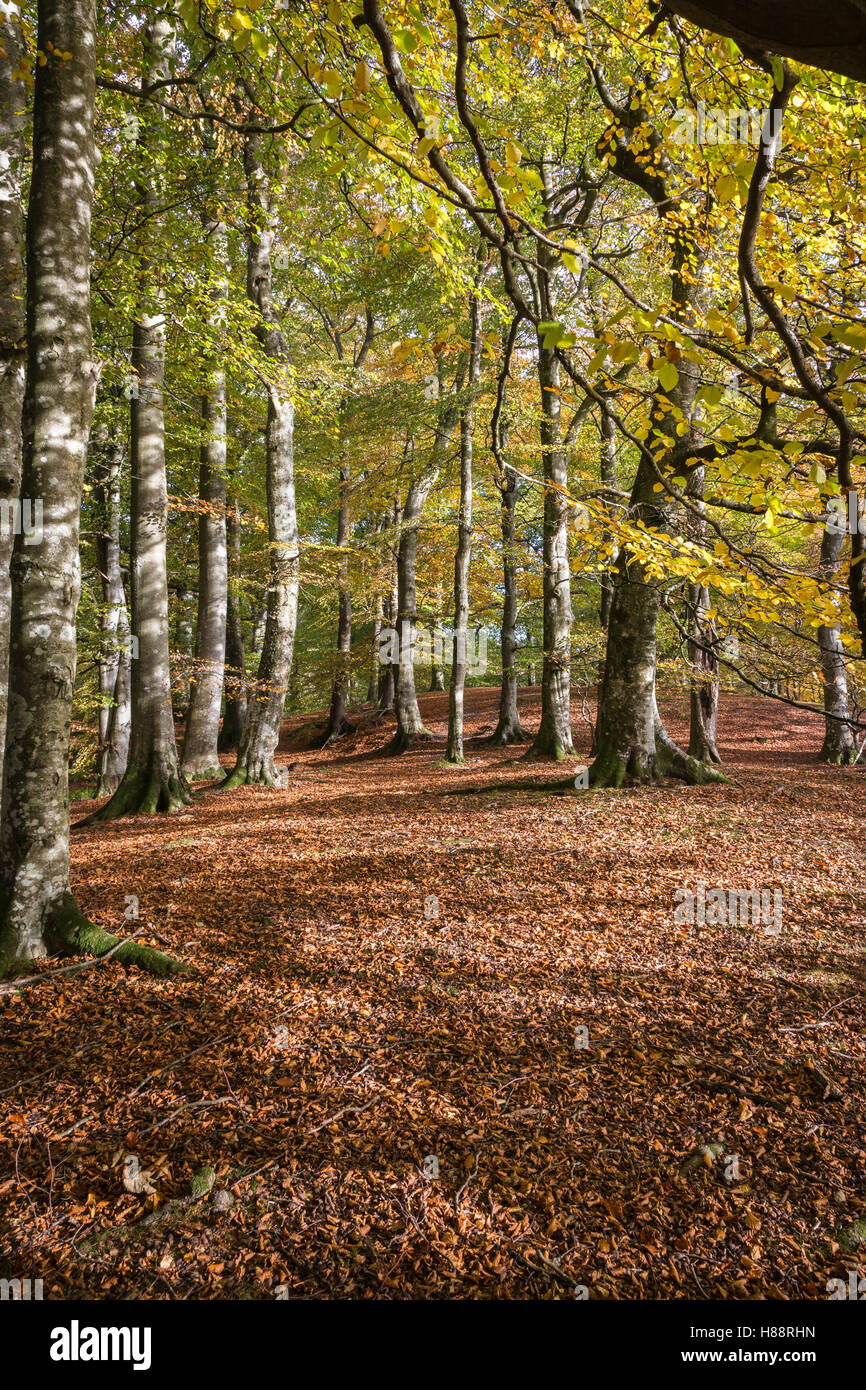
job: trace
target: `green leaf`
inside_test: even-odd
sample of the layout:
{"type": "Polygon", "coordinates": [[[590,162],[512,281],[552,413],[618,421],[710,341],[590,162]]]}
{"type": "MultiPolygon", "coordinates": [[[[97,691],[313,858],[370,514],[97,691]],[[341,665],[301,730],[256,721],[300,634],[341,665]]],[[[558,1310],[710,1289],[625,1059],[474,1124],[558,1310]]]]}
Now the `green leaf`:
{"type": "Polygon", "coordinates": [[[675,365],[667,360],[663,360],[659,364],[657,368],[658,379],[661,386],[667,391],[672,390],[677,384],[679,380],[679,374],[675,365]]]}
{"type": "Polygon", "coordinates": [[[409,54],[415,51],[418,46],[418,39],[416,35],[412,30],[406,28],[402,28],[394,31],[394,42],[397,49],[402,53],[409,54]]]}

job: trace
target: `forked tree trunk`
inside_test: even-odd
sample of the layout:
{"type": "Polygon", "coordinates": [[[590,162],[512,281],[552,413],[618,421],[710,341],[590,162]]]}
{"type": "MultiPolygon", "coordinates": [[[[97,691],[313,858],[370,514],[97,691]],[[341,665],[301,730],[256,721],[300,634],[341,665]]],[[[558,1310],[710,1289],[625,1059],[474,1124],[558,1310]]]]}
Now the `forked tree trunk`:
{"type": "MultiPolygon", "coordinates": [[[[173,719],[170,669],[167,558],[167,497],[163,385],[165,364],[165,316],[160,277],[163,273],[156,233],[162,196],[159,174],[159,138],[164,117],[158,108],[143,105],[139,135],[140,202],[150,215],[144,222],[139,267],[137,318],[133,325],[132,366],[138,391],[131,401],[131,620],[133,643],[132,682],[132,727],[127,768],[112,798],[90,818],[94,821],[111,820],[126,814],[176,812],[191,801],[191,794],[180,770],[173,719]]],[[[164,11],[145,29],[142,86],[169,79],[175,41],[173,15],[164,11]]]]}
{"type": "Polygon", "coordinates": [[[247,292],[260,314],[257,335],[270,365],[266,438],[266,465],[269,548],[269,583],[265,632],[255,687],[250,692],[246,724],[239,746],[236,766],[223,785],[229,787],[252,783],[273,786],[285,785],[274,761],[291,670],[298,608],[298,540],[294,476],[294,406],[288,369],[288,353],[272,296],[272,249],[274,237],[269,179],[263,161],[261,136],[251,134],[245,141],[244,158],[249,202],[247,292]]]}
{"type": "MultiPolygon", "coordinates": [[[[199,574],[197,619],[193,670],[181,764],[184,776],[191,780],[220,776],[218,745],[225,661],[228,581],[226,515],[226,374],[223,365],[213,362],[209,364],[202,402],[203,438],[199,478],[199,499],[202,509],[199,519],[198,542],[199,574]]],[[[217,305],[228,295],[225,281],[216,284],[212,297],[217,305]]],[[[225,238],[223,229],[216,227],[216,257],[221,260],[225,238]]]]}
{"type": "MultiPolygon", "coordinates": [[[[470,309],[470,351],[466,399],[460,417],[460,496],[457,545],[454,568],[454,624],[451,673],[449,688],[449,719],[445,760],[452,763],[463,763],[464,688],[467,664],[467,646],[469,603],[469,579],[472,545],[473,483],[473,435],[476,395],[481,373],[481,334],[480,305],[477,297],[473,296],[470,309]]],[[[444,688],[444,679],[441,685],[435,685],[436,662],[431,690],[444,688]]]]}
{"type": "MultiPolygon", "coordinates": [[[[723,779],[722,774],[679,749],[664,731],[655,700],[656,636],[661,581],[652,578],[639,558],[627,547],[621,548],[614,574],[614,594],[609,627],[604,678],[600,698],[598,752],[590,770],[590,785],[619,787],[627,782],[652,782],[670,774],[692,783],[723,779]]],[[[629,513],[631,521],[641,519],[647,527],[664,531],[670,522],[667,510],[652,490],[656,475],[644,458],[639,465],[629,513]]],[[[673,433],[674,424],[667,413],[658,427],[673,433]]]]}
{"type": "Polygon", "coordinates": [[[0,62],[0,775],[5,737],[8,688],[11,603],[10,563],[13,551],[15,506],[19,498],[21,474],[22,416],[25,382],[25,303],[22,253],[23,227],[21,189],[27,150],[25,130],[28,95],[23,81],[11,74],[24,72],[26,48],[19,13],[11,5],[0,11],[0,46],[7,56],[0,62]]]}
{"type": "MultiPolygon", "coordinates": [[[[844,766],[850,762],[857,746],[851,725],[847,723],[850,713],[846,659],[838,625],[830,626],[822,625],[817,632],[821,661],[825,718],[825,732],[823,744],[818,757],[821,762],[844,766]]],[[[846,535],[841,528],[835,530],[825,527],[822,542],[820,558],[820,577],[829,583],[837,576],[846,535]]]]}
{"type": "Polygon", "coordinates": [[[245,640],[240,605],[241,527],[239,507],[236,498],[227,509],[227,546],[229,569],[226,618],[225,685],[225,710],[218,742],[219,751],[234,751],[239,745],[246,719],[247,703],[245,680],[245,640]]]}
{"type": "Polygon", "coordinates": [[[163,972],[179,968],[167,957],[132,942],[121,943],[83,918],[69,890],[68,791],[69,736],[76,662],[76,609],[80,590],[79,521],[85,457],[99,371],[92,359],[90,312],[90,235],[94,164],[93,121],[95,88],[96,0],[39,0],[36,42],[41,53],[69,53],[72,57],[35,67],[33,169],[27,224],[27,377],[24,409],[22,494],[42,503],[42,532],[36,544],[27,546],[19,533],[13,554],[10,694],[0,830],[0,972],[14,958],[36,958],[52,951],[104,953],[118,945],[117,958],[163,972]]]}

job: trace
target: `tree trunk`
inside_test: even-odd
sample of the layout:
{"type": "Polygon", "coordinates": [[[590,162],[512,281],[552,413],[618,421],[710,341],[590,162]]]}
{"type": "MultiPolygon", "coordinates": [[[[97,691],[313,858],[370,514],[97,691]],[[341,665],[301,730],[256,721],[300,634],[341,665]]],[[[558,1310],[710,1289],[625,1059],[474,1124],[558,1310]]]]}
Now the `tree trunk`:
{"type": "Polygon", "coordinates": [[[22,417],[25,383],[25,301],[22,253],[23,227],[21,188],[26,156],[26,124],[27,91],[23,81],[11,73],[24,71],[26,49],[19,13],[11,7],[0,12],[0,44],[6,55],[0,66],[0,777],[5,736],[8,691],[11,602],[10,564],[14,541],[13,511],[19,499],[21,475],[22,417]]]}
{"type": "Polygon", "coordinates": [[[340,464],[337,530],[337,546],[340,553],[338,569],[338,599],[339,603],[335,676],[333,681],[328,723],[324,733],[317,743],[322,746],[351,732],[353,727],[346,718],[346,703],[349,684],[352,628],[352,608],[346,547],[351,535],[350,502],[350,482],[348,466],[345,461],[340,464]]]}
{"type": "Polygon", "coordinates": [[[131,692],[132,684],[129,616],[124,594],[124,599],[119,611],[116,637],[118,649],[117,669],[105,740],[100,756],[96,797],[110,796],[119,784],[127,766],[131,734],[131,692]]]}
{"type": "Polygon", "coordinates": [[[125,771],[129,744],[129,681],[130,675],[129,626],[120,550],[121,477],[124,451],[109,425],[103,425],[98,432],[94,429],[93,451],[97,456],[95,498],[99,516],[99,528],[96,540],[97,560],[102,591],[101,640],[99,683],[101,702],[99,713],[99,771],[95,795],[99,798],[110,796],[117,787],[125,771]]]}
{"type": "Polygon", "coordinates": [[[378,696],[380,676],[379,649],[380,637],[383,625],[384,607],[381,593],[377,593],[375,600],[375,609],[372,634],[372,654],[367,693],[367,703],[375,704],[378,696]]]}
{"type": "MultiPolygon", "coordinates": [[[[454,568],[454,625],[451,674],[449,689],[449,720],[445,760],[452,763],[463,763],[464,692],[467,661],[467,641],[469,606],[469,579],[472,545],[473,481],[473,433],[476,395],[481,373],[481,355],[482,347],[480,305],[477,295],[473,295],[470,308],[470,352],[466,399],[460,417],[460,498],[457,545],[454,568]]],[[[445,688],[440,667],[440,684],[436,684],[437,667],[434,660],[432,690],[445,688]]]]}
{"type": "Polygon", "coordinates": [[[269,179],[264,166],[261,135],[246,136],[244,158],[249,203],[247,291],[260,316],[256,332],[272,371],[268,386],[268,413],[266,433],[266,463],[269,547],[269,585],[265,632],[255,687],[250,697],[245,728],[239,746],[236,767],[223,784],[226,788],[251,783],[273,786],[285,785],[274,761],[292,664],[298,605],[298,543],[294,475],[294,406],[288,369],[288,351],[273,301],[271,256],[274,236],[269,179]]]}
{"type": "MultiPolygon", "coordinates": [[[[825,626],[818,628],[818,639],[823,680],[823,694],[825,714],[825,732],[823,744],[818,757],[821,762],[837,765],[847,765],[855,753],[856,743],[851,725],[846,722],[850,714],[845,655],[838,626],[825,626]]],[[[832,582],[838,572],[846,534],[840,529],[833,531],[825,526],[820,557],[820,575],[827,583],[832,582]]]]}
{"type": "MultiPolygon", "coordinates": [[[[195,656],[181,765],[184,776],[191,780],[220,776],[218,749],[226,644],[227,600],[226,460],[226,375],[224,367],[213,361],[208,372],[202,400],[203,441],[199,479],[199,498],[202,509],[199,519],[198,545],[199,575],[195,656]]],[[[212,296],[217,303],[228,295],[226,283],[217,284],[212,296]]],[[[217,258],[221,258],[225,235],[221,228],[217,228],[217,258]]]]}
{"type": "Polygon", "coordinates": [[[417,618],[416,607],[416,565],[419,522],[423,507],[437,475],[429,471],[411,484],[402,516],[402,526],[397,559],[397,587],[398,593],[395,625],[398,639],[398,659],[394,668],[394,708],[398,727],[386,751],[394,755],[407,751],[417,738],[428,739],[433,738],[424,725],[418,705],[414,675],[415,634],[417,618]]]}
{"type": "Polygon", "coordinates": [[[717,743],[717,727],[719,684],[719,664],[714,648],[717,637],[715,626],[709,615],[711,608],[709,588],[698,584],[689,584],[690,628],[695,640],[689,640],[688,655],[691,666],[700,674],[692,677],[690,684],[690,731],[689,754],[698,760],[718,765],[722,762],[717,743]]]}
{"type": "MultiPolygon", "coordinates": [[[[652,579],[639,559],[623,546],[614,573],[614,592],[608,637],[604,679],[600,699],[598,751],[589,773],[592,786],[620,786],[627,782],[656,782],[667,774],[694,783],[725,779],[703,762],[682,752],[664,732],[655,700],[656,634],[662,580],[652,579]]],[[[665,506],[653,492],[655,473],[645,459],[640,460],[629,513],[631,521],[641,519],[648,528],[664,530],[670,522],[665,506]]],[[[674,430],[667,417],[659,427],[674,430]]]]}
{"type": "Polygon", "coordinates": [[[530,756],[550,756],[559,761],[573,752],[570,713],[570,635],[572,622],[568,549],[567,508],[564,491],[567,486],[567,472],[561,443],[559,377],[559,363],[553,350],[544,348],[538,334],[538,372],[542,402],[542,458],[545,482],[543,556],[543,660],[541,694],[541,722],[530,751],[530,756]]]}
{"type": "Polygon", "coordinates": [[[225,673],[225,711],[218,741],[219,751],[237,750],[242,736],[247,714],[247,701],[245,681],[245,648],[243,624],[241,616],[239,587],[241,554],[241,527],[239,506],[235,498],[227,512],[227,548],[230,571],[227,591],[225,673]]]}
{"type": "MultiPolygon", "coordinates": [[[[13,552],[9,703],[0,831],[0,971],[13,960],[38,958],[52,951],[104,953],[121,943],[82,917],[69,890],[68,795],[69,736],[76,662],[76,610],[80,589],[79,520],[86,449],[94,406],[98,369],[92,359],[90,312],[90,234],[95,150],[92,137],[95,87],[96,11],[94,0],[39,0],[36,43],[40,53],[69,53],[72,57],[35,67],[33,169],[27,224],[27,371],[23,424],[22,494],[42,504],[42,533],[31,546],[18,534],[13,552]]],[[[179,968],[168,957],[128,941],[116,953],[119,959],[165,972],[179,968]]]]}
{"type": "MultiPolygon", "coordinates": [[[[544,346],[544,333],[539,329],[537,336],[537,369],[540,392],[542,464],[545,483],[543,537],[543,658],[541,696],[541,721],[530,751],[530,756],[551,756],[558,761],[573,753],[570,713],[570,659],[572,614],[570,591],[570,567],[568,549],[567,454],[563,446],[561,426],[560,371],[555,349],[544,346]]],[[[538,262],[538,297],[542,323],[555,320],[554,284],[557,260],[549,246],[540,240],[536,242],[538,262]]],[[[543,164],[545,224],[553,218],[551,174],[549,162],[543,164]]]]}
{"type": "Polygon", "coordinates": [[[402,524],[397,560],[397,608],[398,660],[395,672],[395,711],[398,727],[386,751],[392,755],[401,754],[409,749],[417,739],[430,739],[434,736],[424,726],[418,705],[414,675],[415,635],[417,619],[416,561],[420,520],[423,508],[440,472],[445,450],[457,421],[457,407],[454,400],[440,398],[436,429],[430,459],[419,477],[413,477],[402,514],[402,524]]]}
{"type": "Polygon", "coordinates": [[[172,689],[174,719],[186,720],[189,710],[192,686],[193,662],[193,647],[195,624],[194,616],[195,592],[184,584],[176,587],[176,607],[174,637],[175,668],[172,689]]]}
{"type": "MultiPolygon", "coordinates": [[[[721,758],[717,745],[717,725],[719,690],[719,663],[715,648],[717,633],[710,615],[711,605],[709,588],[696,583],[689,585],[689,630],[691,634],[687,650],[689,662],[698,675],[692,677],[690,684],[690,732],[689,755],[710,764],[721,764],[721,758]]],[[[699,544],[705,544],[706,529],[704,500],[705,492],[705,468],[699,467],[692,472],[687,485],[688,495],[695,499],[699,515],[690,519],[692,533],[699,544]]]]}
{"type": "MultiPolygon", "coordinates": [[[[380,666],[378,694],[378,710],[380,714],[390,713],[394,710],[396,681],[396,663],[390,663],[380,666]]],[[[397,552],[394,553],[393,578],[390,593],[386,596],[385,609],[385,625],[392,631],[396,628],[399,599],[398,589],[397,552]]],[[[399,549],[399,534],[398,529],[402,519],[402,511],[399,501],[395,500],[392,519],[399,549]]]]}
{"type": "MultiPolygon", "coordinates": [[[[139,268],[137,318],[133,324],[132,365],[138,391],[131,401],[131,594],[133,649],[132,684],[132,726],[127,769],[111,799],[90,818],[98,822],[136,813],[176,812],[190,801],[190,793],[180,769],[173,721],[170,667],[167,565],[167,497],[163,387],[165,360],[165,314],[160,284],[161,254],[157,233],[162,193],[158,171],[161,111],[144,107],[139,132],[139,200],[150,216],[144,223],[139,268]]],[[[145,30],[142,87],[169,78],[176,36],[171,14],[161,13],[145,30]]]]}

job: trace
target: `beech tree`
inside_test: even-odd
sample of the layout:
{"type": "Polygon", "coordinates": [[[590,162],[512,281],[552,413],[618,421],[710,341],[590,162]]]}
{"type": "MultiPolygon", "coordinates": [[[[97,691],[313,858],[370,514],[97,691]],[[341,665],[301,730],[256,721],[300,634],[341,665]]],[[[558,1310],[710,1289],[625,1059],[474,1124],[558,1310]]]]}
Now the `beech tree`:
{"type": "Polygon", "coordinates": [[[90,308],[90,231],[93,194],[96,8],[92,0],[40,0],[37,44],[48,60],[36,69],[33,126],[33,168],[27,213],[26,282],[27,361],[23,424],[22,495],[42,504],[42,533],[34,545],[19,530],[13,551],[9,697],[0,835],[0,961],[31,959],[56,950],[102,954],[115,947],[118,958],[164,971],[178,968],[169,958],[130,941],[122,942],[86,921],[69,890],[68,758],[76,659],[76,609],[80,590],[79,517],[86,451],[100,370],[92,355],[90,308]]]}

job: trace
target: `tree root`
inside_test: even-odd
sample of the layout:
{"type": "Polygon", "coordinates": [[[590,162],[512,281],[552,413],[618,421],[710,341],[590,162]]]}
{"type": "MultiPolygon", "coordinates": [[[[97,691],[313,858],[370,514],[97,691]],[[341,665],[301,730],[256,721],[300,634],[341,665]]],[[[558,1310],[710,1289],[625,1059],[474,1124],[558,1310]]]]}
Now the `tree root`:
{"type": "Polygon", "coordinates": [[[73,829],[117,819],[126,815],[166,813],[173,814],[182,810],[192,802],[192,794],[181,772],[168,774],[156,767],[148,769],[137,769],[129,767],[110,800],[87,817],[76,823],[73,829]]]}
{"type": "Polygon", "coordinates": [[[131,940],[126,941],[98,927],[83,915],[71,893],[65,893],[49,916],[45,936],[50,949],[64,955],[85,955],[97,958],[110,954],[123,965],[135,965],[156,976],[161,977],[177,974],[193,974],[191,968],[160,951],[131,940]]]}
{"type": "Polygon", "coordinates": [[[625,785],[640,785],[659,784],[666,775],[678,779],[690,785],[704,785],[710,783],[728,784],[729,780],[719,769],[684,752],[677,746],[659,723],[656,728],[654,749],[649,753],[640,746],[621,752],[608,745],[601,748],[589,770],[590,787],[618,789],[625,785]]]}
{"type": "Polygon", "coordinates": [[[549,758],[556,762],[561,762],[575,755],[573,745],[566,746],[558,736],[554,736],[552,740],[546,737],[542,740],[540,730],[525,757],[530,760],[549,758]]]}
{"type": "Polygon", "coordinates": [[[498,726],[494,733],[482,741],[486,746],[499,747],[504,747],[514,744],[524,744],[532,741],[532,736],[518,724],[516,727],[504,727],[498,726]]]}
{"type": "Polygon", "coordinates": [[[384,751],[385,756],[398,756],[410,750],[416,741],[435,742],[435,735],[423,726],[419,726],[411,732],[398,728],[392,739],[386,747],[384,751]]]}
{"type": "Polygon", "coordinates": [[[221,791],[229,790],[242,786],[262,786],[277,790],[285,790],[288,785],[288,770],[278,770],[272,759],[260,758],[246,765],[238,764],[232,772],[227,775],[220,788],[221,791]]]}

